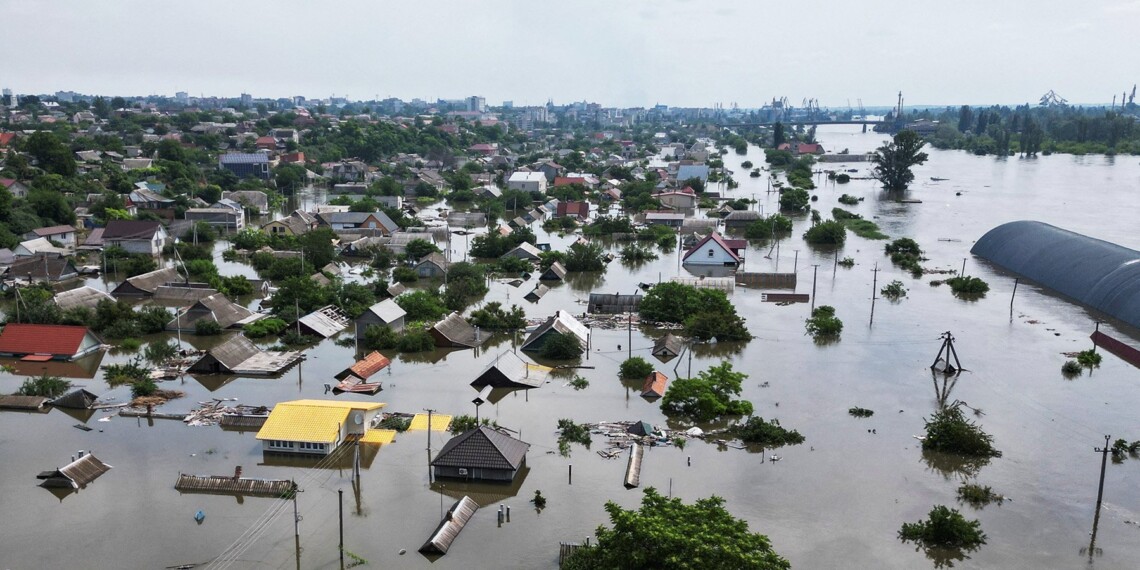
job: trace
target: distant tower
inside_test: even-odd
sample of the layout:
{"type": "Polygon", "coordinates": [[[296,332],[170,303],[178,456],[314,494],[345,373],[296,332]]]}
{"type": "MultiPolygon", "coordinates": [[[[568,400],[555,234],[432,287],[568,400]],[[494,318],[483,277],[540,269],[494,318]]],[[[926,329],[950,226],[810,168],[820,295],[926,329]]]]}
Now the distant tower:
{"type": "Polygon", "coordinates": [[[5,105],[11,107],[17,107],[17,97],[13,94],[12,89],[4,88],[2,92],[3,97],[0,101],[0,104],[5,105]]]}

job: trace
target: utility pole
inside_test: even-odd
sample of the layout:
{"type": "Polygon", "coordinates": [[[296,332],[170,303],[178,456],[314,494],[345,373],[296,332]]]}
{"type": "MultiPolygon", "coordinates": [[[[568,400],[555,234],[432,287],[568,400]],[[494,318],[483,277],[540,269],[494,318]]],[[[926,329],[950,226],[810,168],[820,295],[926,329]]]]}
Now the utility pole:
{"type": "Polygon", "coordinates": [[[1102,503],[1104,484],[1104,480],[1108,454],[1110,450],[1109,443],[1111,436],[1109,435],[1105,435],[1105,444],[1103,448],[1094,448],[1094,451],[1102,454],[1102,461],[1096,507],[1096,515],[1098,519],[1102,503]]]}
{"type": "Polygon", "coordinates": [[[794,258],[793,273],[796,273],[798,268],[798,249],[794,250],[795,254],[794,258]]]}
{"type": "Polygon", "coordinates": [[[965,277],[965,267],[967,259],[968,258],[963,258],[963,261],[961,273],[959,274],[961,277],[965,277]]]}
{"type": "Polygon", "coordinates": [[[1012,322],[1013,316],[1014,298],[1015,298],[1018,285],[1019,281],[1019,278],[1015,278],[1015,281],[1013,291],[1011,295],[1010,306],[1010,319],[1012,322]]]}
{"type": "Polygon", "coordinates": [[[628,313],[628,323],[627,328],[628,332],[627,349],[627,358],[632,358],[632,313],[628,313]]]}
{"type": "Polygon", "coordinates": [[[292,490],[293,490],[292,495],[294,515],[295,529],[295,537],[299,539],[299,523],[301,519],[300,515],[298,513],[297,499],[297,495],[300,491],[295,481],[293,481],[292,490]]]}
{"type": "Polygon", "coordinates": [[[873,320],[874,312],[877,290],[877,274],[879,270],[876,263],[873,270],[874,277],[873,278],[873,283],[872,300],[869,326],[873,325],[873,320]]]}
{"type": "Polygon", "coordinates": [[[838,258],[838,249],[836,249],[834,253],[833,272],[833,276],[834,278],[837,272],[838,258]]]}
{"type": "Polygon", "coordinates": [[[341,568],[344,568],[343,525],[343,490],[338,488],[339,512],[339,551],[341,568]]]}
{"type": "Polygon", "coordinates": [[[818,264],[813,264],[813,283],[811,299],[811,310],[813,314],[814,312],[816,297],[816,287],[818,268],[818,264]]]}

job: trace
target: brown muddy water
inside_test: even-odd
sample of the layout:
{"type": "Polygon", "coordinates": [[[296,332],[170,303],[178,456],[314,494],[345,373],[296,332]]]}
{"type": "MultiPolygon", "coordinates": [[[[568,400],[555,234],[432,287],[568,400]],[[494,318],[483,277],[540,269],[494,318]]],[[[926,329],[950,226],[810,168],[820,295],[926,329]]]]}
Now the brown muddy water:
{"type": "MultiPolygon", "coordinates": [[[[901,523],[921,519],[934,504],[952,505],[980,520],[990,542],[954,565],[963,568],[1134,568],[1140,565],[1140,459],[1109,465],[1096,548],[1088,553],[1103,435],[1140,440],[1140,372],[1109,354],[1096,371],[1068,381],[1061,375],[1062,353],[1088,348],[1097,315],[1024,282],[1018,288],[1012,320],[1008,309],[1014,279],[968,254],[972,243],[991,227],[1012,220],[1033,219],[1140,249],[1140,158],[1061,156],[998,159],[932,150],[909,195],[922,204],[889,202],[869,179],[838,186],[822,182],[815,207],[826,216],[844,191],[866,199],[852,210],[877,221],[891,237],[913,236],[929,254],[928,268],[961,268],[990,282],[989,295],[969,303],[891,266],[879,243],[851,236],[839,254],[857,260],[853,269],[833,268],[833,251],[809,247],[800,237],[809,222],[797,219],[794,235],[780,243],[779,270],[799,273],[798,292],[810,292],[817,263],[817,304],[833,304],[846,325],[839,342],[819,347],[803,334],[809,306],[761,303],[758,291],[738,288],[732,297],[756,338],[745,346],[700,350],[692,360],[693,373],[726,359],[748,374],[743,393],[761,415],[805,434],[805,444],[779,449],[780,462],[765,459],[774,452],[752,452],[701,442],[646,450],[641,483],[690,501],[716,493],[797,568],[928,568],[938,562],[895,538],[901,523]],[[929,370],[944,331],[952,331],[965,369],[948,396],[985,411],[979,420],[1005,455],[974,468],[923,454],[915,438],[940,397],[929,370]],[[970,474],[1013,500],[979,510],[956,504],[955,488],[970,474]],[[869,326],[874,264],[880,286],[898,278],[910,291],[898,304],[879,299],[869,326]],[[846,414],[853,405],[875,410],[874,417],[859,420],[846,414]]],[[[461,483],[428,484],[426,432],[405,433],[367,457],[358,488],[347,468],[321,469],[264,458],[254,435],[160,419],[150,422],[98,413],[84,421],[95,431],[74,429],[80,419],[57,410],[46,414],[0,413],[0,568],[158,568],[209,561],[235,542],[243,549],[231,568],[338,568],[338,491],[344,490],[344,548],[380,568],[555,568],[559,541],[580,541],[606,520],[603,503],[637,506],[642,492],[622,488],[625,460],[606,460],[576,444],[569,459],[557,454],[555,421],[643,420],[665,426],[667,418],[615,375],[629,348],[626,330],[595,330],[586,390],[574,391],[561,378],[528,393],[515,392],[480,410],[531,443],[526,476],[511,487],[466,487],[461,483]],[[270,499],[181,494],[172,487],[179,473],[230,475],[238,464],[248,476],[300,480],[300,551],[294,540],[291,506],[270,499]],[[36,473],[65,464],[78,449],[91,451],[115,468],[80,492],[61,498],[36,486],[36,473]],[[485,502],[445,556],[431,561],[416,552],[439,522],[440,510],[467,492],[485,502]],[[512,506],[511,522],[496,524],[497,504],[512,506]],[[537,489],[549,499],[540,514],[528,502],[537,489]],[[207,515],[200,526],[192,517],[199,509],[207,515]]],[[[452,351],[397,358],[379,396],[391,411],[473,413],[471,379],[512,342],[508,337],[481,351],[452,351]]],[[[327,341],[308,351],[308,359],[279,378],[193,378],[163,384],[188,393],[163,411],[186,411],[198,401],[228,397],[249,405],[324,396],[324,385],[353,360],[353,350],[327,341]]],[[[679,271],[675,253],[632,270],[615,261],[604,275],[584,275],[560,285],[536,305],[521,299],[533,283],[517,288],[496,282],[486,300],[521,304],[535,318],[562,309],[581,314],[589,291],[634,293],[638,283],[673,278],[679,271]]],[[[727,156],[742,184],[732,195],[759,198],[767,213],[778,207],[763,178],[750,179],[739,162],[763,163],[763,153],[751,148],[748,156],[727,156]]],[[[838,126],[818,133],[827,149],[860,151],[876,147],[884,137],[838,126]]],[[[747,250],[747,271],[775,270],[767,244],[747,250]]],[[[127,389],[108,389],[98,376],[77,383],[118,402],[129,397],[127,389]]],[[[1138,331],[1109,321],[1101,330],[1140,345],[1138,331]]],[[[649,358],[650,336],[635,328],[631,353],[649,358]]],[[[657,366],[671,378],[689,366],[686,358],[657,366]]],[[[14,392],[23,378],[0,374],[0,392],[14,392]]],[[[434,432],[430,446],[437,451],[446,437],[434,432]]],[[[550,242],[565,247],[572,238],[552,236],[550,242]]],[[[103,364],[127,358],[106,355],[103,364]]]]}

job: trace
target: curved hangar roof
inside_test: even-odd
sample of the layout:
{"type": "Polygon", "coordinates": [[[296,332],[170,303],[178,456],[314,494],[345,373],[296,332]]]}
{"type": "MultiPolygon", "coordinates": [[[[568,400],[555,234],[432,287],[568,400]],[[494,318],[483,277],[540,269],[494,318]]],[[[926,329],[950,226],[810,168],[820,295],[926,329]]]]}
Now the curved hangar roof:
{"type": "Polygon", "coordinates": [[[1060,293],[1140,329],[1140,252],[1111,243],[1079,234],[1037,221],[1014,221],[995,227],[980,238],[971,249],[972,253],[1060,293]]]}

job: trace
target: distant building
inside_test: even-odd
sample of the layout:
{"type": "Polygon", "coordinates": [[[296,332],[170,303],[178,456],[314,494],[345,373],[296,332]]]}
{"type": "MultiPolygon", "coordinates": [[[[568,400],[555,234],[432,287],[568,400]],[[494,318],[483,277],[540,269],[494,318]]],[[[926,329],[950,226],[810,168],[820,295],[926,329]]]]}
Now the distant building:
{"type": "MultiPolygon", "coordinates": [[[[0,187],[7,189],[12,196],[18,198],[26,198],[29,190],[26,185],[16,180],[3,178],[4,179],[0,179],[0,187]]],[[[10,133],[0,133],[0,136],[7,134],[12,134],[10,133]]]]}
{"type": "Polygon", "coordinates": [[[712,232],[687,251],[682,258],[683,264],[726,266],[738,266],[743,260],[739,253],[748,243],[744,240],[726,240],[717,232],[712,232]]]}
{"type": "Polygon", "coordinates": [[[240,178],[252,177],[268,180],[270,176],[270,168],[268,156],[260,153],[226,153],[219,156],[219,168],[228,170],[240,178]]]}
{"type": "Polygon", "coordinates": [[[389,235],[400,228],[385,212],[330,212],[317,214],[318,223],[339,232],[344,231],[349,233],[353,230],[366,230],[370,234],[389,235]]]}
{"type": "Polygon", "coordinates": [[[0,332],[0,356],[20,357],[25,360],[38,359],[45,361],[50,360],[73,360],[99,350],[102,346],[102,341],[86,327],[75,326],[9,323],[0,332]]]}
{"type": "Polygon", "coordinates": [[[166,230],[158,221],[151,221],[111,220],[107,224],[102,236],[104,246],[120,247],[131,253],[142,253],[152,255],[158,255],[162,250],[168,237],[166,230]]]}
{"type": "Polygon", "coordinates": [[[509,189],[540,193],[545,194],[547,187],[547,177],[541,172],[515,172],[508,178],[507,185],[509,189]]]}
{"type": "Polygon", "coordinates": [[[396,332],[403,331],[406,313],[393,299],[387,299],[373,305],[355,320],[356,336],[357,340],[363,340],[369,326],[381,326],[389,328],[396,332]]]}
{"type": "Polygon", "coordinates": [[[191,208],[186,210],[184,215],[186,220],[194,222],[204,222],[214,227],[225,230],[240,231],[245,227],[245,219],[244,212],[240,210],[236,211],[231,208],[225,207],[211,207],[209,208],[191,208]]]}
{"type": "Polygon", "coordinates": [[[519,348],[524,351],[541,351],[549,339],[558,336],[568,336],[576,339],[584,350],[589,344],[589,330],[568,312],[559,309],[554,315],[532,332],[519,348]]]}

